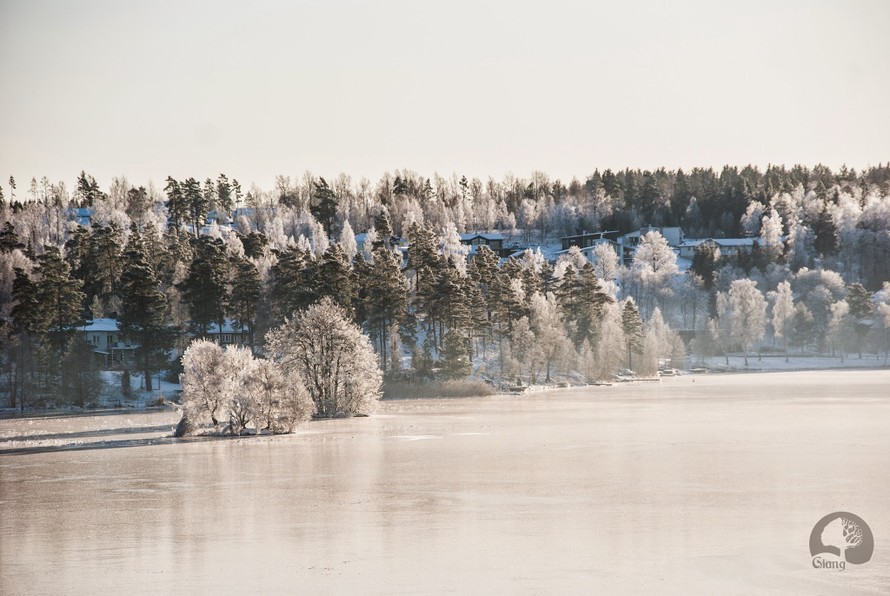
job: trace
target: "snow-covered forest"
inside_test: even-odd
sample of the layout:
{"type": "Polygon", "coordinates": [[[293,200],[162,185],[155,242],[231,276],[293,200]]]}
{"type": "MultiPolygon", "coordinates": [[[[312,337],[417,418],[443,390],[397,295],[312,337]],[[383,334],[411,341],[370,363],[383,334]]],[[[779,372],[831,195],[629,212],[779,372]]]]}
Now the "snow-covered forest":
{"type": "MultiPolygon", "coordinates": [[[[234,177],[167,179],[163,188],[116,177],[105,190],[85,172],[70,186],[44,178],[20,185],[11,176],[0,194],[0,360],[2,400],[13,406],[52,402],[89,403],[99,384],[97,346],[86,344],[83,330],[89,321],[112,319],[132,351],[130,360],[116,366],[140,373],[149,391],[155,378],[179,379],[186,349],[196,339],[241,346],[245,367],[281,351],[301,312],[322,300],[343,310],[370,340],[386,378],[416,380],[477,378],[510,385],[559,380],[599,381],[631,368],[637,375],[654,375],[660,365],[678,365],[700,356],[759,353],[848,355],[887,352],[890,342],[890,165],[864,171],[750,166],[743,168],[601,172],[565,183],[537,171],[527,178],[480,179],[425,177],[406,170],[384,175],[380,180],[279,176],[273,189],[243,188],[234,177]],[[667,228],[681,228],[689,255],[661,233],[667,228]],[[595,245],[564,247],[584,233],[603,232],[595,245]],[[504,240],[496,246],[467,240],[476,231],[504,240]],[[633,246],[616,244],[615,238],[640,231],[633,246]]],[[[285,427],[302,414],[281,417],[285,427]]]]}

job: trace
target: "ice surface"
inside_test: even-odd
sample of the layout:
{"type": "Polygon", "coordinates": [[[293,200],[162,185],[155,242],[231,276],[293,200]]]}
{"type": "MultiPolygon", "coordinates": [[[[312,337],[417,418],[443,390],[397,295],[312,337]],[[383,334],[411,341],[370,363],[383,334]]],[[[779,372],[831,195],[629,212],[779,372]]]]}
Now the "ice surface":
{"type": "Polygon", "coordinates": [[[163,438],[176,420],[176,412],[0,420],[0,593],[194,593],[517,594],[665,593],[788,594],[885,593],[890,581],[890,505],[890,370],[679,376],[661,381],[486,398],[385,402],[373,417],[312,422],[294,436],[180,441],[163,438]],[[872,561],[842,571],[813,569],[808,549],[809,531],[822,516],[837,510],[849,510],[867,520],[877,540],[872,561]],[[54,447],[72,439],[108,448],[54,447]],[[25,451],[8,451],[33,441],[49,441],[25,451]]]}

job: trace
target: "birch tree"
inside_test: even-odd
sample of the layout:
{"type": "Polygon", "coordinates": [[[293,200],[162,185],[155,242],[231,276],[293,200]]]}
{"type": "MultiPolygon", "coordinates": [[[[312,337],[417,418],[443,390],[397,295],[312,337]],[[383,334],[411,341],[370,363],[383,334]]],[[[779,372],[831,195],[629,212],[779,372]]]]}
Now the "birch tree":
{"type": "Polygon", "coordinates": [[[790,324],[794,315],[794,305],[790,282],[784,281],[779,283],[777,290],[768,294],[771,305],[772,314],[771,321],[774,331],[775,336],[783,338],[786,363],[788,360],[788,337],[790,330],[790,324]]]}
{"type": "Polygon", "coordinates": [[[741,345],[744,355],[745,365],[748,366],[748,353],[755,343],[763,337],[764,333],[766,317],[766,301],[754,282],[748,279],[741,279],[733,282],[729,291],[729,299],[731,306],[731,331],[733,336],[741,345]]]}
{"type": "Polygon", "coordinates": [[[315,414],[320,417],[343,417],[369,412],[381,395],[382,377],[371,342],[350,319],[347,313],[326,296],[320,301],[268,333],[266,337],[267,353],[279,364],[284,374],[298,374],[304,379],[308,393],[315,405],[315,414]]]}

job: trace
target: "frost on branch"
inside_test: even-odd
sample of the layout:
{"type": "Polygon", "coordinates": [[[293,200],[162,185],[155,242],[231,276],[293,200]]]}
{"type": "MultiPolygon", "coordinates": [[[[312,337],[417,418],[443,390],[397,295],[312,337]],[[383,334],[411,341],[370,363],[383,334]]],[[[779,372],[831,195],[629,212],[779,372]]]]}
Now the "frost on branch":
{"type": "Polygon", "coordinates": [[[269,332],[266,338],[267,351],[287,375],[297,374],[303,378],[307,390],[315,405],[315,415],[321,417],[342,417],[370,412],[374,404],[381,396],[382,375],[377,364],[377,358],[369,339],[349,319],[345,311],[327,297],[299,313],[279,327],[269,332]]]}
{"type": "Polygon", "coordinates": [[[249,349],[241,347],[231,347],[224,349],[211,341],[199,340],[192,343],[183,356],[183,421],[177,429],[177,435],[188,434],[201,425],[212,423],[215,431],[227,434],[244,434],[251,425],[256,435],[265,430],[275,433],[291,433],[298,424],[311,416],[312,406],[301,377],[297,373],[284,374],[274,362],[254,358],[249,349]],[[220,428],[223,421],[228,421],[224,428],[220,428]]]}

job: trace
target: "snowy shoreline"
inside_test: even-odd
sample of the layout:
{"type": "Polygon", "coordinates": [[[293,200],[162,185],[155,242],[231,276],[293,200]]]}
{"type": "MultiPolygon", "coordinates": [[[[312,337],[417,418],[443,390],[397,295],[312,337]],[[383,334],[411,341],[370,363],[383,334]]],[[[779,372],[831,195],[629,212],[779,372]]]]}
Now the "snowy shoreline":
{"type": "MultiPolygon", "coordinates": [[[[890,368],[883,355],[865,354],[862,359],[855,357],[841,361],[835,357],[806,356],[790,357],[790,362],[785,362],[785,356],[772,354],[761,357],[749,355],[747,367],[742,356],[729,356],[730,366],[726,366],[724,357],[713,357],[703,362],[697,362],[688,369],[681,370],[677,376],[683,377],[716,374],[721,375],[790,372],[876,370],[890,368]]],[[[165,393],[156,393],[141,403],[136,402],[131,405],[113,406],[104,405],[94,408],[65,407],[61,408],[26,408],[24,412],[8,407],[0,408],[0,419],[29,418],[39,419],[70,418],[81,416],[107,416],[138,412],[152,413],[178,410],[178,406],[167,398],[163,405],[148,405],[165,393]]],[[[414,400],[419,399],[446,400],[496,396],[513,396],[565,389],[573,389],[630,383],[659,381],[662,377],[626,377],[609,382],[578,384],[571,383],[535,384],[510,389],[502,388],[489,395],[400,397],[387,397],[384,401],[414,400]]],[[[171,395],[178,386],[166,384],[171,395]]]]}

